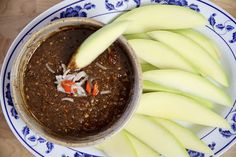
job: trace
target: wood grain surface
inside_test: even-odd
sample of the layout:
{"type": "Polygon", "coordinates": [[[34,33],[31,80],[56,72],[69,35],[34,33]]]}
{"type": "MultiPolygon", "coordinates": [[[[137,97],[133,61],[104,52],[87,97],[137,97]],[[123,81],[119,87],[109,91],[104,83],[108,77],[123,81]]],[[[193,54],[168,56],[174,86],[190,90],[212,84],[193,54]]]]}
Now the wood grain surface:
{"type": "MultiPolygon", "coordinates": [[[[6,53],[10,45],[14,39],[17,35],[23,28],[26,25],[34,18],[41,13],[57,3],[61,0],[0,0],[0,67],[1,67],[6,53]]],[[[3,115],[2,111],[0,109],[0,157],[32,157],[33,155],[26,150],[15,137],[10,130],[7,124],[3,115]]],[[[236,18],[236,0],[211,0],[215,3],[223,8],[236,18]]],[[[236,157],[236,145],[229,150],[221,157],[236,157]]]]}

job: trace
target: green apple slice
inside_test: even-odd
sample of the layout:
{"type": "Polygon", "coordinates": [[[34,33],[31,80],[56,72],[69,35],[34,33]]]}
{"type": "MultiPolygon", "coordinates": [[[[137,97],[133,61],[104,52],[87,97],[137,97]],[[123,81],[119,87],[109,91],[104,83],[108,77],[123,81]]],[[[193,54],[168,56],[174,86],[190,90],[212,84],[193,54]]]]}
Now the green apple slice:
{"type": "Polygon", "coordinates": [[[213,151],[203,142],[190,130],[170,120],[159,118],[153,118],[155,122],[156,122],[160,125],[161,125],[176,137],[181,144],[182,142],[182,144],[185,148],[199,152],[201,152],[213,155],[213,151]]]}
{"type": "Polygon", "coordinates": [[[232,107],[232,105],[230,97],[226,94],[226,92],[212,83],[208,80],[198,75],[192,74],[192,73],[179,70],[164,69],[162,70],[156,70],[148,71],[143,73],[143,79],[146,80],[159,84],[163,86],[171,89],[175,89],[192,95],[195,96],[206,99],[219,104],[232,107]]]}
{"type": "Polygon", "coordinates": [[[127,40],[136,39],[150,39],[150,37],[145,33],[139,33],[137,34],[129,34],[125,35],[125,37],[127,40]]]}
{"type": "Polygon", "coordinates": [[[88,65],[93,61],[111,45],[115,40],[121,36],[128,26],[130,22],[128,21],[118,21],[120,22],[116,22],[106,25],[88,37],[81,45],[72,57],[70,62],[68,66],[71,69],[82,68],[88,65]]]}
{"type": "Polygon", "coordinates": [[[115,135],[109,139],[105,141],[97,146],[96,147],[101,150],[105,153],[110,157],[137,157],[137,155],[133,147],[131,142],[129,140],[124,131],[121,131],[121,132],[115,135]]]}
{"type": "Polygon", "coordinates": [[[153,70],[159,69],[158,68],[148,63],[142,63],[141,66],[143,72],[153,70]]]}
{"type": "Polygon", "coordinates": [[[151,40],[145,39],[133,39],[128,41],[131,46],[134,50],[138,57],[151,64],[161,69],[169,69],[167,68],[174,69],[179,69],[192,72],[196,72],[195,71],[189,63],[185,60],[174,50],[163,44],[159,42],[151,40]]]}
{"type": "Polygon", "coordinates": [[[207,24],[208,22],[206,18],[204,16],[197,12],[185,7],[183,7],[172,5],[150,5],[146,6],[143,6],[132,10],[119,16],[115,21],[129,20],[133,21],[125,32],[125,34],[143,33],[144,32],[160,29],[178,29],[193,28],[199,26],[203,26],[207,24]]]}
{"type": "Polygon", "coordinates": [[[129,133],[127,132],[125,132],[128,137],[130,141],[133,145],[133,146],[137,153],[138,157],[160,157],[160,154],[155,151],[147,145],[143,143],[135,137],[129,133]]]}
{"type": "Polygon", "coordinates": [[[151,32],[147,33],[151,38],[159,41],[169,46],[174,49],[184,58],[191,63],[194,68],[201,74],[204,76],[206,76],[211,78],[225,86],[228,86],[228,80],[222,68],[219,63],[214,60],[206,51],[193,41],[190,39],[180,34],[167,31],[153,31],[155,32],[151,32]]]}
{"type": "Polygon", "coordinates": [[[173,119],[180,120],[197,124],[208,126],[226,128],[230,128],[230,126],[226,120],[215,113],[211,110],[203,106],[197,102],[187,97],[179,95],[173,93],[161,92],[153,92],[151,93],[146,93],[142,95],[139,106],[136,113],[151,116],[169,119],[173,119]]]}
{"type": "Polygon", "coordinates": [[[213,109],[214,106],[212,102],[208,100],[194,96],[190,94],[174,89],[168,88],[156,83],[150,81],[144,80],[143,83],[143,88],[144,92],[168,92],[182,95],[190,98],[196,101],[200,104],[211,109],[213,109]]]}
{"type": "Polygon", "coordinates": [[[144,64],[147,63],[147,62],[140,58],[139,59],[140,64],[144,64]]]}
{"type": "Polygon", "coordinates": [[[219,61],[220,55],[218,51],[217,51],[215,46],[213,42],[207,37],[199,32],[192,29],[184,29],[182,30],[177,30],[173,31],[176,32],[185,36],[186,37],[190,38],[191,39],[203,48],[217,61],[219,61]]]}
{"type": "Polygon", "coordinates": [[[134,116],[129,122],[125,129],[134,136],[141,141],[152,148],[154,150],[167,157],[188,157],[188,155],[186,151],[179,141],[168,131],[160,125],[158,125],[153,121],[144,116],[138,115],[134,115],[134,116]]]}

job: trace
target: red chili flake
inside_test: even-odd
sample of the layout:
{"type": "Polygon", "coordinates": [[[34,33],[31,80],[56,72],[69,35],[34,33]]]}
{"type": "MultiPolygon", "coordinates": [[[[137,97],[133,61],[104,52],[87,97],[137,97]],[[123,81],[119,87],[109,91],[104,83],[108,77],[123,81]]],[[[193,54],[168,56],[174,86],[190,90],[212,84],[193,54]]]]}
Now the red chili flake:
{"type": "Polygon", "coordinates": [[[89,94],[91,94],[91,86],[89,81],[87,81],[86,84],[86,92],[89,94]]]}
{"type": "Polygon", "coordinates": [[[96,81],[93,87],[92,95],[95,96],[99,93],[98,85],[96,81]]]}
{"type": "MultiPolygon", "coordinates": [[[[76,83],[70,80],[65,80],[61,82],[61,85],[64,89],[66,93],[71,93],[72,91],[71,87],[73,87],[71,86],[75,84],[76,83]]],[[[77,90],[77,89],[76,88],[76,90],[77,90]]]]}

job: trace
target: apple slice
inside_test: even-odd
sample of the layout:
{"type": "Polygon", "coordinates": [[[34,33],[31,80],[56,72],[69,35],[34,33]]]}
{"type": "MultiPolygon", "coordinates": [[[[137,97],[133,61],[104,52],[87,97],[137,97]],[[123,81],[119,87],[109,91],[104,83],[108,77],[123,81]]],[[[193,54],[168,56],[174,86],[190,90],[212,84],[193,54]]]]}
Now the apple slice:
{"type": "Polygon", "coordinates": [[[196,101],[200,104],[211,109],[213,109],[214,106],[212,102],[208,100],[201,98],[192,95],[178,90],[165,87],[156,83],[150,81],[144,80],[143,83],[143,88],[144,92],[168,92],[182,95],[190,98],[196,101]]]}
{"type": "Polygon", "coordinates": [[[125,37],[127,40],[136,39],[150,39],[150,37],[145,33],[139,33],[137,34],[131,34],[125,35],[125,37]]]}
{"type": "Polygon", "coordinates": [[[138,155],[138,157],[160,157],[160,154],[156,152],[151,148],[147,145],[143,143],[132,135],[130,133],[126,132],[125,132],[128,138],[133,145],[133,146],[136,151],[138,155]]]}
{"type": "Polygon", "coordinates": [[[143,79],[146,80],[156,83],[163,86],[171,89],[175,89],[192,95],[195,96],[206,99],[219,104],[232,107],[232,105],[230,97],[226,94],[226,92],[212,83],[208,80],[198,75],[192,74],[192,73],[179,70],[163,69],[165,70],[156,70],[148,71],[143,73],[143,79]]]}
{"type": "Polygon", "coordinates": [[[160,29],[180,29],[191,28],[199,26],[203,26],[207,24],[208,22],[206,18],[204,16],[197,12],[185,7],[183,7],[172,5],[150,5],[146,6],[143,6],[132,10],[119,16],[115,21],[129,20],[133,21],[125,32],[125,34],[143,33],[144,32],[160,29]]]}
{"type": "Polygon", "coordinates": [[[144,64],[147,63],[147,62],[140,58],[139,57],[139,62],[140,64],[144,64]]]}
{"type": "Polygon", "coordinates": [[[131,142],[130,142],[128,138],[124,132],[125,131],[121,131],[121,132],[115,135],[109,139],[105,141],[97,146],[96,147],[101,150],[105,153],[110,157],[137,157],[137,155],[133,147],[131,142]]]}
{"type": "Polygon", "coordinates": [[[161,92],[153,92],[151,93],[146,93],[142,95],[139,106],[136,113],[151,116],[169,119],[173,119],[180,120],[197,124],[208,126],[226,128],[230,128],[230,126],[227,121],[215,113],[211,110],[203,106],[197,102],[187,97],[179,95],[173,93],[161,92]]]}
{"type": "Polygon", "coordinates": [[[201,74],[203,75],[211,78],[225,86],[229,86],[228,81],[226,75],[223,70],[219,63],[214,60],[206,51],[193,41],[191,39],[187,38],[182,35],[175,33],[167,31],[153,31],[155,32],[151,32],[147,33],[151,38],[159,41],[169,46],[174,49],[184,58],[191,63],[194,68],[201,74]]]}
{"type": "Polygon", "coordinates": [[[91,35],[83,42],[75,53],[72,57],[68,67],[70,69],[82,68],[88,65],[93,61],[111,45],[117,38],[121,36],[128,26],[130,22],[128,21],[118,21],[120,22],[116,22],[106,25],[91,35]]]}
{"type": "Polygon", "coordinates": [[[138,115],[134,115],[134,116],[129,122],[125,129],[134,136],[141,141],[152,148],[154,150],[167,157],[188,157],[188,155],[185,149],[184,148],[174,136],[168,131],[160,125],[157,124],[153,121],[144,116],[138,115]]]}
{"type": "Polygon", "coordinates": [[[188,129],[170,120],[159,118],[153,118],[155,122],[162,126],[175,136],[182,145],[186,148],[192,150],[209,154],[213,155],[213,151],[203,142],[191,131],[188,129]]]}
{"type": "Polygon", "coordinates": [[[151,40],[145,39],[133,39],[128,41],[130,45],[131,45],[138,57],[151,64],[161,69],[169,69],[167,68],[174,69],[179,69],[192,72],[196,72],[195,71],[190,64],[180,56],[179,55],[179,54],[172,49],[159,42],[151,40]]]}
{"type": "Polygon", "coordinates": [[[142,63],[141,66],[143,72],[153,70],[159,69],[158,68],[148,63],[142,63]]]}
{"type": "Polygon", "coordinates": [[[189,38],[191,39],[207,51],[215,60],[219,62],[220,55],[214,44],[210,39],[199,32],[192,29],[184,29],[182,30],[175,30],[174,32],[184,35],[184,36],[189,38]]]}

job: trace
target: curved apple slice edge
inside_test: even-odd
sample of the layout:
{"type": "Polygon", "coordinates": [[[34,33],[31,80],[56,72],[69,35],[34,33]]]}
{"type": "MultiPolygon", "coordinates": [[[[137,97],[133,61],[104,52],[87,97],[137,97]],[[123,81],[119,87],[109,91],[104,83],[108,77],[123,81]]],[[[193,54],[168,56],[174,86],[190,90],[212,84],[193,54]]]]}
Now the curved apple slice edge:
{"type": "Polygon", "coordinates": [[[80,46],[77,50],[73,55],[68,65],[69,70],[70,69],[74,69],[81,68],[85,67],[91,63],[101,54],[114,42],[118,39],[127,28],[130,22],[131,21],[127,21],[123,20],[125,21],[120,21],[111,23],[105,26],[98,30],[87,38],[80,46]]]}

